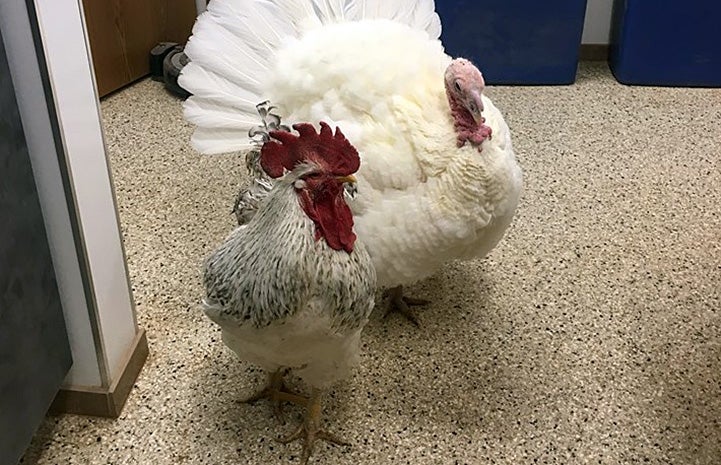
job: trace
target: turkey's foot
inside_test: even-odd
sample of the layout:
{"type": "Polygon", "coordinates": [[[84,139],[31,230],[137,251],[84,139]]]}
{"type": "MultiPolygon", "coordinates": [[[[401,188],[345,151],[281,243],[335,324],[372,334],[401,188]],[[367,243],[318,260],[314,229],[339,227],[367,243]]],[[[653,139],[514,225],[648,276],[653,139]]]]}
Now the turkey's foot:
{"type": "Polygon", "coordinates": [[[415,313],[411,308],[414,306],[423,306],[429,304],[431,301],[405,296],[403,294],[403,286],[398,286],[388,290],[387,293],[389,300],[387,310],[383,317],[386,318],[391,313],[398,312],[418,327],[420,327],[420,323],[418,318],[415,313]]]}
{"type": "Polygon", "coordinates": [[[306,465],[313,452],[315,442],[320,439],[337,445],[346,446],[351,445],[337,436],[321,429],[321,418],[322,410],[321,403],[322,391],[313,388],[313,392],[307,404],[306,411],[303,421],[293,433],[286,437],[277,439],[280,442],[286,444],[298,440],[303,440],[303,447],[300,464],[306,465]]]}
{"type": "Polygon", "coordinates": [[[278,421],[283,422],[283,402],[290,402],[302,406],[306,406],[308,401],[307,398],[288,390],[283,379],[288,370],[280,369],[270,375],[267,386],[252,396],[241,402],[251,404],[263,399],[269,399],[273,405],[274,415],[278,421]]]}

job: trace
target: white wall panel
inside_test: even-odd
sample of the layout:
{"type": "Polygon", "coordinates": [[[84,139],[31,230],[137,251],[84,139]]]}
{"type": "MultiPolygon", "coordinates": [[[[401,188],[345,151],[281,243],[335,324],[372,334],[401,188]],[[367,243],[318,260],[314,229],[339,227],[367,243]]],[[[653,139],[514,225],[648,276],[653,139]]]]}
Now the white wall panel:
{"type": "Polygon", "coordinates": [[[588,0],[583,34],[582,39],[582,44],[609,44],[609,39],[611,19],[613,0],[588,0]]]}
{"type": "Polygon", "coordinates": [[[136,331],[133,305],[122,246],[99,111],[89,47],[86,37],[82,8],[78,0],[35,0],[39,23],[52,83],[78,210],[96,299],[100,329],[111,377],[118,371],[136,331]]]}

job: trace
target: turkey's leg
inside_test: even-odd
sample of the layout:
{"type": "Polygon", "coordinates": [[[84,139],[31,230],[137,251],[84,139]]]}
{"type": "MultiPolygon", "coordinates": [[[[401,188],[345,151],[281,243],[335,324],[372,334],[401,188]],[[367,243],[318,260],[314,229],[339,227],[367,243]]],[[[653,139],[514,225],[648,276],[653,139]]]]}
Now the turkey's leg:
{"type": "Polygon", "coordinates": [[[303,439],[303,448],[300,465],[306,465],[314,449],[315,442],[319,439],[338,445],[350,445],[349,443],[330,433],[321,429],[321,422],[322,410],[321,399],[324,391],[314,388],[306,406],[306,411],[303,422],[299,426],[292,434],[284,438],[280,438],[279,442],[286,444],[299,439],[303,439]]]}
{"type": "Polygon", "coordinates": [[[388,316],[390,313],[397,312],[401,314],[418,327],[420,327],[420,323],[415,313],[411,308],[413,306],[423,306],[431,303],[427,300],[414,298],[403,295],[403,286],[398,286],[388,290],[387,293],[389,299],[389,303],[384,318],[388,316]]]}
{"type": "Polygon", "coordinates": [[[275,417],[282,421],[282,402],[290,402],[298,405],[305,406],[309,402],[307,398],[291,392],[287,390],[283,378],[287,371],[286,369],[280,369],[270,374],[267,386],[252,396],[244,400],[243,403],[252,403],[265,398],[269,399],[273,405],[275,417]]]}

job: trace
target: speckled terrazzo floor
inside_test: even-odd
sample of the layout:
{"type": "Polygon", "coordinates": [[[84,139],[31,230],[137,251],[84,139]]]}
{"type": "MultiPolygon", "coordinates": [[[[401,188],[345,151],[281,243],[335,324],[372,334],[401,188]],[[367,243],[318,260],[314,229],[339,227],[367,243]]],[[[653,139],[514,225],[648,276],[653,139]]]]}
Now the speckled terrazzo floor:
{"type": "MultiPolygon", "coordinates": [[[[583,64],[574,87],[494,87],[487,92],[506,115],[525,174],[526,187],[519,213],[505,241],[485,260],[447,266],[441,274],[410,289],[413,294],[434,300],[420,315],[425,329],[417,330],[396,316],[384,321],[376,314],[365,331],[363,364],[356,376],[337,387],[327,403],[326,418],[331,428],[354,443],[350,448],[318,445],[313,464],[626,464],[721,464],[721,90],[633,88],[616,84],[604,64],[583,64]]],[[[190,128],[182,122],[180,103],[153,81],[144,81],[105,100],[102,106],[140,323],[148,332],[151,354],[121,418],[113,420],[68,416],[47,419],[23,463],[33,464],[297,464],[300,444],[280,445],[271,439],[295,425],[278,427],[267,404],[245,405],[238,402],[261,383],[263,374],[237,359],[219,343],[218,331],[198,312],[200,261],[234,224],[229,210],[244,170],[238,156],[203,157],[192,152],[188,143],[190,128]]],[[[288,418],[294,422],[300,412],[290,407],[288,418]]]]}

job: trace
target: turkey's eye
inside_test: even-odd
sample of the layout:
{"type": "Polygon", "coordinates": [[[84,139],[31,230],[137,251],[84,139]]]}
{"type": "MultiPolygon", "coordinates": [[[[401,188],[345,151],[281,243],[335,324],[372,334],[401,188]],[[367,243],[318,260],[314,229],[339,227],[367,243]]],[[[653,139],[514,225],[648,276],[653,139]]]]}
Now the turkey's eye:
{"type": "Polygon", "coordinates": [[[454,86],[456,90],[456,91],[461,92],[461,87],[458,81],[455,81],[454,86]]]}

